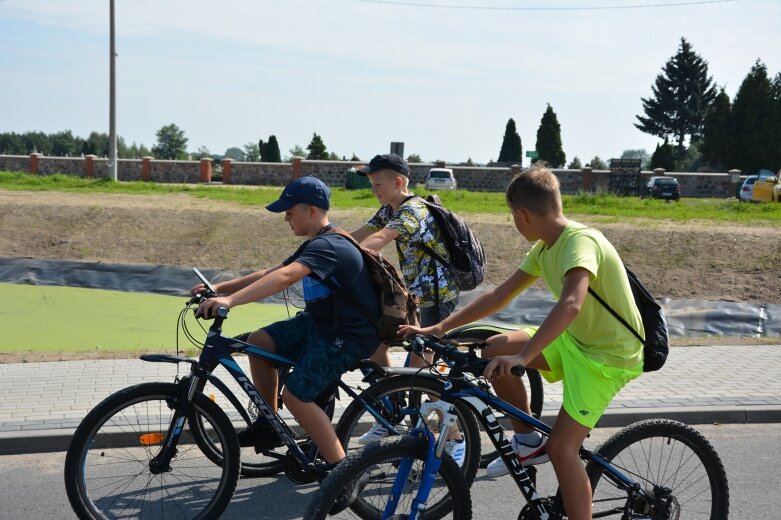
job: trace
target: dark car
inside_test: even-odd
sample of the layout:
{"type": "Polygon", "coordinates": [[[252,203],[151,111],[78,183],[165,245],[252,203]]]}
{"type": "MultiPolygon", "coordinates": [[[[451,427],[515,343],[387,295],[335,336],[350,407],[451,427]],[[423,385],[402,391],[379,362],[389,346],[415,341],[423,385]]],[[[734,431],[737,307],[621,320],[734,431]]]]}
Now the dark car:
{"type": "Polygon", "coordinates": [[[647,197],[654,198],[664,199],[668,201],[672,200],[676,201],[680,201],[681,188],[679,183],[676,178],[665,176],[664,177],[656,176],[650,178],[649,182],[647,184],[647,197]]]}

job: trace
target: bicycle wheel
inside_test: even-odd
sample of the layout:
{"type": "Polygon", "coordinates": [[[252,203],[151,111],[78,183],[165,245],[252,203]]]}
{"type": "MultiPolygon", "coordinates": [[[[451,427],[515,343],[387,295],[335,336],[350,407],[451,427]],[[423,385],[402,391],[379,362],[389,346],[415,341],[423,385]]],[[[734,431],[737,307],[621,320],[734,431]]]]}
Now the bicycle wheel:
{"type": "MultiPolygon", "coordinates": [[[[240,474],[244,477],[251,478],[271,476],[279,473],[284,470],[287,447],[278,448],[264,452],[257,452],[253,446],[240,447],[240,474]]],[[[215,432],[205,427],[203,423],[204,418],[199,414],[197,410],[193,410],[188,419],[188,426],[196,443],[203,452],[206,457],[216,464],[221,464],[222,458],[221,444],[214,434],[215,432]]],[[[202,378],[198,390],[214,401],[221,392],[202,378]]],[[[238,411],[229,414],[237,431],[250,425],[238,411]]],[[[232,406],[227,400],[222,404],[226,410],[231,410],[232,406]]]]}
{"type": "MultiPolygon", "coordinates": [[[[428,399],[440,397],[444,390],[444,382],[440,379],[422,375],[400,375],[381,379],[360,394],[360,398],[351,402],[342,415],[336,427],[337,435],[347,454],[364,447],[360,440],[360,435],[376,421],[360,400],[366,402],[369,407],[380,412],[404,436],[417,422],[417,411],[422,403],[428,399]]],[[[466,452],[462,470],[466,483],[470,486],[475,477],[480,461],[480,435],[476,419],[472,411],[464,402],[454,402],[458,426],[466,443],[466,452]]],[[[437,414],[433,414],[427,418],[429,426],[435,431],[439,429],[437,414]]]]}
{"type": "MultiPolygon", "coordinates": [[[[418,491],[424,462],[427,455],[427,438],[420,436],[405,436],[386,439],[351,454],[335,468],[331,474],[323,481],[320,488],[314,495],[304,516],[308,519],[321,520],[329,516],[329,511],[346,486],[358,484],[357,497],[349,509],[333,516],[338,519],[359,518],[368,520],[382,517],[402,459],[413,458],[410,474],[401,495],[394,515],[389,518],[404,519],[418,491]]],[[[458,466],[449,456],[445,455],[421,518],[429,520],[442,518],[452,511],[452,518],[456,520],[467,520],[472,518],[471,499],[467,485],[458,466]]]]}
{"type": "Polygon", "coordinates": [[[175,518],[204,519],[217,518],[227,507],[234,493],[239,475],[239,451],[235,433],[228,419],[216,404],[200,394],[196,394],[192,403],[221,446],[221,452],[228,454],[219,466],[204,456],[187,429],[183,430],[169,470],[155,474],[150,471],[150,462],[157,454],[170,427],[173,415],[180,405],[178,385],[167,383],[148,383],[127,388],[108,397],[90,412],[75,431],[66,455],[64,476],[68,499],[80,519],[141,518],[175,518]]]}
{"type": "MultiPolygon", "coordinates": [[[[721,460],[712,446],[699,432],[684,424],[672,420],[652,419],[633,424],[615,434],[602,445],[598,452],[628,477],[636,481],[650,498],[637,499],[631,518],[676,518],[717,520],[728,518],[729,498],[727,478],[721,460]]],[[[627,501],[627,492],[616,487],[606,475],[604,467],[591,461],[587,468],[593,492],[593,509],[595,518],[600,513],[623,508],[627,501]]],[[[621,515],[621,511],[616,511],[615,516],[621,515]]]]}
{"type": "MultiPolygon", "coordinates": [[[[527,369],[524,378],[524,383],[528,393],[532,415],[536,418],[541,417],[544,401],[544,394],[542,378],[538,371],[534,369],[527,369]]],[[[457,329],[445,335],[444,338],[456,340],[461,339],[474,339],[485,340],[505,331],[491,328],[474,327],[476,328],[463,328],[457,329]]],[[[481,438],[481,452],[480,467],[484,468],[491,462],[499,456],[488,433],[484,430],[482,424],[478,422],[481,438]]],[[[499,422],[509,428],[509,420],[505,414],[495,410],[495,415],[499,422]]]]}

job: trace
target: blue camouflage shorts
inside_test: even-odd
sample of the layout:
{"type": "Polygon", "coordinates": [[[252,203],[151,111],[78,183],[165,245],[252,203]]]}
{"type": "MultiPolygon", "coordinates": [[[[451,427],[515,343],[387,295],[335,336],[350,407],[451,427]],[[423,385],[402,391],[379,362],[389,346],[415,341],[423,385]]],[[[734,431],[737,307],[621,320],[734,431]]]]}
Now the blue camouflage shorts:
{"type": "Polygon", "coordinates": [[[290,319],[274,323],[261,329],[270,335],[274,342],[277,354],[295,361],[295,364],[285,383],[286,389],[303,402],[311,402],[359,361],[359,356],[345,350],[342,342],[339,338],[329,337],[320,330],[311,315],[304,311],[290,319]]]}

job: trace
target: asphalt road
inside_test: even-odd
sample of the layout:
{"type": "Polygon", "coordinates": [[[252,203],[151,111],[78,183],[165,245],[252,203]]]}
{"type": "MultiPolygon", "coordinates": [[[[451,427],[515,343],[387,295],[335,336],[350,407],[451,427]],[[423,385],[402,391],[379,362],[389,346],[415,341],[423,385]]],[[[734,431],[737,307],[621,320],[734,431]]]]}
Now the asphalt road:
{"type": "MultiPolygon", "coordinates": [[[[760,519],[781,518],[781,496],[778,492],[778,484],[781,480],[781,424],[738,425],[701,425],[697,427],[712,443],[720,455],[727,471],[730,487],[730,517],[737,519],[760,519]]],[[[59,453],[0,456],[0,520],[35,518],[58,519],[74,519],[64,489],[62,471],[65,453],[59,453]]],[[[283,477],[241,481],[233,501],[223,519],[268,519],[289,520],[301,518],[315,485],[295,487],[283,477]]],[[[513,482],[508,477],[489,479],[480,473],[472,489],[474,519],[501,518],[516,518],[522,506],[521,500],[513,482]]],[[[538,475],[541,493],[554,491],[549,466],[538,475]]],[[[615,430],[605,429],[594,433],[588,443],[599,443],[615,430]]]]}

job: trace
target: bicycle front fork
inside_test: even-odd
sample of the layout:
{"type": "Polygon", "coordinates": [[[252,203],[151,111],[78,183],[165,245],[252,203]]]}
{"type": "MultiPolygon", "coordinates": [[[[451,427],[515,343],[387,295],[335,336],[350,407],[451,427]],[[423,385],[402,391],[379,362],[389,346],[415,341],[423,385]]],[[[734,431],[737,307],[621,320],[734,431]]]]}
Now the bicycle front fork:
{"type": "Polygon", "coordinates": [[[189,379],[183,379],[179,384],[179,394],[175,403],[168,403],[168,406],[174,409],[174,411],[165,439],[161,448],[157,455],[150,460],[150,472],[154,474],[164,473],[170,471],[170,461],[176,456],[178,443],[192,405],[192,400],[198,388],[199,381],[204,376],[196,373],[194,368],[189,379]]]}

